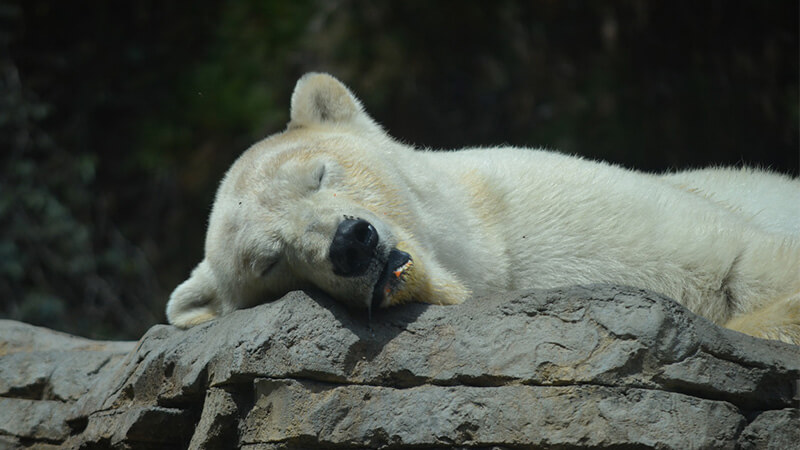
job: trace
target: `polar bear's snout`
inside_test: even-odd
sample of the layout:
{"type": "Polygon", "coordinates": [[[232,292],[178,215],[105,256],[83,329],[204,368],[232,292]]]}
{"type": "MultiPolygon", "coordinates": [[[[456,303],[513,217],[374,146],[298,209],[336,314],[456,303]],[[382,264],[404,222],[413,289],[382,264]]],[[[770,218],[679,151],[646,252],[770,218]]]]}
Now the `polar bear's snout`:
{"type": "Polygon", "coordinates": [[[376,256],[376,251],[379,240],[378,232],[372,224],[366,220],[353,218],[347,218],[339,224],[331,244],[329,252],[329,257],[333,265],[334,273],[339,276],[352,277],[364,274],[376,256]]]}
{"type": "MultiPolygon", "coordinates": [[[[357,296],[363,299],[362,295],[367,295],[366,302],[358,305],[372,309],[385,306],[408,299],[413,293],[405,292],[409,279],[409,274],[414,272],[413,268],[414,262],[410,254],[395,247],[390,243],[395,240],[383,224],[376,222],[375,225],[367,220],[346,215],[344,220],[339,223],[329,249],[329,258],[333,267],[333,273],[341,278],[358,279],[355,284],[360,286],[361,294],[357,296]],[[378,229],[386,233],[383,237],[379,234],[378,229]]],[[[336,288],[330,294],[335,296],[336,288]]],[[[346,293],[343,298],[349,297],[346,293]]]]}

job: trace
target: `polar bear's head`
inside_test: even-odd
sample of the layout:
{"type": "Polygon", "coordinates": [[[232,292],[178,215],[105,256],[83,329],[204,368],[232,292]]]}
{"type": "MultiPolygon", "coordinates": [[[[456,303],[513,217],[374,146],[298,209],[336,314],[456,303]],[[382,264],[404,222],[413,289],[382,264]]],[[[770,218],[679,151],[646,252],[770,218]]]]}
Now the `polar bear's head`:
{"type": "Polygon", "coordinates": [[[409,187],[397,167],[412,150],[392,140],[364,111],[360,103],[344,85],[328,75],[308,74],[299,80],[291,99],[291,120],[285,132],[271,136],[248,149],[230,168],[219,187],[209,220],[204,259],[172,294],[167,307],[167,316],[171,324],[188,327],[240,308],[279,298],[291,290],[318,289],[349,305],[364,307],[386,306],[412,300],[457,304],[467,295],[466,288],[440,271],[415,238],[418,216],[414,206],[407,203],[409,187]]]}

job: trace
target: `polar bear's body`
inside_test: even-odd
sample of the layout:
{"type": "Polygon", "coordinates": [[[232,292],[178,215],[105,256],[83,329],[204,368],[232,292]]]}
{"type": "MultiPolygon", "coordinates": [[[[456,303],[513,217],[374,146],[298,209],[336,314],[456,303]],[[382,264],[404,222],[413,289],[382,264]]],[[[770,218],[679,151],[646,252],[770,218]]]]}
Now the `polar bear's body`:
{"type": "Polygon", "coordinates": [[[665,294],[711,320],[759,336],[800,343],[800,180],[753,169],[710,169],[655,176],[611,165],[541,150],[506,148],[469,149],[452,152],[419,151],[391,139],[362,109],[360,103],[342,84],[327,75],[309,74],[299,81],[292,99],[291,121],[286,131],[253,145],[231,168],[220,186],[209,223],[205,258],[171,297],[167,311],[170,322],[185,328],[239,308],[276,298],[293,289],[317,288],[345,303],[369,308],[411,301],[452,304],[506,290],[604,282],[636,286],[665,294]]]}

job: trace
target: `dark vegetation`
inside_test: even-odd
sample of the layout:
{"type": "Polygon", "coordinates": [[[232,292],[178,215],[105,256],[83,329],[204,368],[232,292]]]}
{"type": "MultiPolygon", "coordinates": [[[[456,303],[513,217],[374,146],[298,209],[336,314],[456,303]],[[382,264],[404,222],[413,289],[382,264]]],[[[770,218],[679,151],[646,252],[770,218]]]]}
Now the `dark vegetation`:
{"type": "Polygon", "coordinates": [[[28,0],[0,3],[0,315],[96,338],[135,338],[162,318],[167,295],[201,258],[206,219],[217,182],[229,164],[252,142],[283,127],[287,121],[289,97],[296,77],[309,70],[329,71],[353,87],[372,115],[394,135],[417,145],[438,148],[498,144],[538,146],[604,159],[649,171],[717,164],[755,164],[790,173],[798,173],[798,2],[793,0],[757,1],[512,1],[309,1],[77,2],[28,0]]]}

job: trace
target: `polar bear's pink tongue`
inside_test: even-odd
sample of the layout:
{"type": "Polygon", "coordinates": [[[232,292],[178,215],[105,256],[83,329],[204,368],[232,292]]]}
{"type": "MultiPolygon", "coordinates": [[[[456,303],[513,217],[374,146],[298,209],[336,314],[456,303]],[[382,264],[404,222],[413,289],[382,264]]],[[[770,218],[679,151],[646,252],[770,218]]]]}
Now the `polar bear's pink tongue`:
{"type": "Polygon", "coordinates": [[[385,267],[374,288],[371,307],[375,308],[380,306],[402,282],[406,271],[413,265],[413,261],[411,257],[408,253],[395,249],[393,249],[390,253],[385,267]]]}

